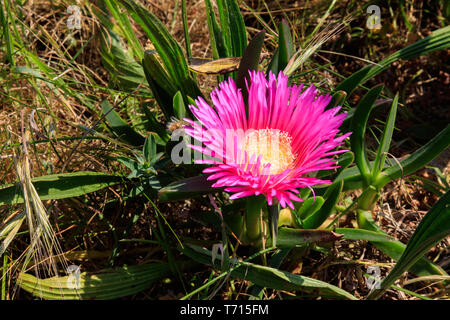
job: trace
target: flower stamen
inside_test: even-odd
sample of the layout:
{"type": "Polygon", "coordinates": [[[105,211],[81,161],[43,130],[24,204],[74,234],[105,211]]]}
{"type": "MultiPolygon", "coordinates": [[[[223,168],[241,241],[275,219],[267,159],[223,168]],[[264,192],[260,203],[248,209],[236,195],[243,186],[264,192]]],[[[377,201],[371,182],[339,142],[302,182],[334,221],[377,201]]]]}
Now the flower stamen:
{"type": "Polygon", "coordinates": [[[261,129],[257,130],[250,130],[246,133],[244,145],[244,149],[250,157],[255,154],[256,158],[261,155],[261,163],[260,170],[262,171],[266,164],[270,164],[270,174],[279,174],[292,167],[295,157],[292,151],[291,143],[292,139],[288,133],[277,129],[261,129]]]}

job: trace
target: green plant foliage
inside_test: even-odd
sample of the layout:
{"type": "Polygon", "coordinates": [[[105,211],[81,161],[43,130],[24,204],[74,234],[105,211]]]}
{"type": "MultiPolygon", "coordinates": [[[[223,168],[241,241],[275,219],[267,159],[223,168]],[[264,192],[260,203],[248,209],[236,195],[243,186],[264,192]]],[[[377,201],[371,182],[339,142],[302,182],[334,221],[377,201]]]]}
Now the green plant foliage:
{"type": "MultiPolygon", "coordinates": [[[[103,189],[103,188],[123,182],[125,180],[121,176],[95,172],[75,172],[73,173],[68,173],[48,175],[34,178],[31,180],[38,193],[41,200],[51,200],[75,197],[103,189]]],[[[0,187],[0,205],[10,204],[23,203],[23,197],[19,185],[15,184],[7,184],[0,187]]]]}
{"type": "MultiPolygon", "coordinates": [[[[234,259],[230,259],[231,265],[235,266],[229,271],[232,277],[248,280],[260,286],[270,288],[282,290],[291,290],[307,292],[316,292],[331,297],[344,299],[357,300],[354,296],[339,288],[321,281],[300,275],[295,275],[291,273],[277,269],[248,262],[244,262],[234,259]]],[[[194,260],[207,265],[212,265],[211,258],[212,254],[211,251],[192,245],[189,247],[185,247],[182,252],[194,260]]],[[[220,265],[220,262],[215,263],[220,265]]]]}
{"type": "Polygon", "coordinates": [[[314,229],[320,227],[330,215],[339,199],[339,197],[342,191],[343,185],[343,181],[339,180],[331,185],[327,190],[324,195],[325,201],[324,203],[318,211],[312,214],[303,221],[302,227],[306,229],[314,229]]]}
{"type": "Polygon", "coordinates": [[[72,274],[67,276],[40,279],[30,274],[24,273],[19,274],[18,283],[22,289],[42,299],[55,300],[102,300],[115,299],[137,293],[150,287],[156,281],[171,274],[167,263],[150,263],[152,264],[139,265],[110,269],[106,269],[96,273],[83,272],[79,274],[79,278],[72,274]]]}
{"type": "Polygon", "coordinates": [[[430,210],[421,221],[413,234],[401,256],[394,267],[385,279],[384,278],[380,285],[380,289],[375,289],[368,297],[368,299],[375,299],[381,296],[388,287],[407,270],[417,262],[423,255],[427,253],[430,248],[450,234],[450,192],[447,192],[430,210]]]}
{"type": "Polygon", "coordinates": [[[163,188],[158,192],[159,199],[164,202],[171,201],[175,201],[189,198],[193,196],[197,196],[217,191],[221,189],[213,188],[212,187],[213,182],[207,180],[207,176],[202,175],[196,177],[186,178],[170,184],[163,188]]]}
{"type": "Polygon", "coordinates": [[[113,108],[107,100],[102,101],[102,111],[105,118],[107,122],[111,129],[118,138],[124,142],[132,146],[141,146],[145,143],[145,138],[140,134],[135,131],[132,127],[125,122],[113,108]]]}

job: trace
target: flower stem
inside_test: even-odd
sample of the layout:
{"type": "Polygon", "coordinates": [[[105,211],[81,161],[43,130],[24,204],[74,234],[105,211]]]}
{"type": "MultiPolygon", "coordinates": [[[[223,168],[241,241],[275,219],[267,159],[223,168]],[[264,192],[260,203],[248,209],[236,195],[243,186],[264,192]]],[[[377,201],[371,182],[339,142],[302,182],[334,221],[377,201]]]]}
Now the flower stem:
{"type": "Polygon", "coordinates": [[[376,202],[380,196],[379,192],[374,186],[370,186],[365,189],[361,195],[358,200],[357,215],[357,219],[359,227],[368,230],[375,231],[379,231],[379,228],[374,221],[371,212],[376,202]]]}
{"type": "Polygon", "coordinates": [[[280,206],[278,202],[278,201],[272,205],[268,207],[269,215],[270,230],[272,241],[272,247],[276,247],[277,236],[278,230],[278,222],[280,211],[280,206]]]}
{"type": "Polygon", "coordinates": [[[262,235],[262,226],[261,222],[262,218],[262,210],[266,200],[264,197],[248,197],[247,200],[245,215],[246,237],[252,242],[260,239],[262,235]]]}
{"type": "Polygon", "coordinates": [[[359,198],[358,201],[358,209],[367,210],[371,210],[375,204],[378,199],[380,195],[377,189],[373,186],[368,186],[363,192],[359,198]]]}

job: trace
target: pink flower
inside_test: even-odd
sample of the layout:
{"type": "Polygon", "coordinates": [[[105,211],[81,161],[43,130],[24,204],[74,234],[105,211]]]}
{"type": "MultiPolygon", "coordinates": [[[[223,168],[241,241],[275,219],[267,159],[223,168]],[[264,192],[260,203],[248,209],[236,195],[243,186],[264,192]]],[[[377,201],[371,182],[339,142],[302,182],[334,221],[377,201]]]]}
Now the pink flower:
{"type": "Polygon", "coordinates": [[[242,95],[232,79],[222,82],[210,95],[215,108],[211,108],[200,96],[195,102],[197,106],[189,105],[190,109],[199,122],[185,119],[190,125],[185,127],[187,133],[205,146],[189,145],[191,149],[198,150],[211,159],[197,160],[196,163],[214,165],[202,171],[210,175],[207,180],[216,180],[212,187],[225,187],[225,191],[232,193],[231,199],[263,194],[267,197],[268,204],[272,205],[274,196],[283,207],[294,207],[291,201],[303,201],[298,197],[299,189],[332,182],[307,176],[311,172],[337,168],[333,155],[341,153],[348,150],[335,150],[350,133],[335,137],[339,132],[338,128],[346,117],[345,113],[338,114],[340,107],[325,110],[332,97],[328,95],[321,96],[315,87],[311,86],[302,92],[303,85],[289,86],[287,76],[280,72],[277,78],[272,72],[267,79],[262,71],[251,71],[248,89],[248,117],[242,95]]]}

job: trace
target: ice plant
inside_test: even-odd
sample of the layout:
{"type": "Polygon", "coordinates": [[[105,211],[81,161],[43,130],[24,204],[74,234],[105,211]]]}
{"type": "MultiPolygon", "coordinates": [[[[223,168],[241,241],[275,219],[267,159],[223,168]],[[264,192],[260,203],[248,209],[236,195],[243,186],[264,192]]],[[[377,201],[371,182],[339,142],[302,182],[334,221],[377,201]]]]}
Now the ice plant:
{"type": "Polygon", "coordinates": [[[191,148],[197,150],[210,157],[209,159],[197,160],[196,163],[213,165],[202,171],[209,174],[208,180],[216,180],[212,187],[224,187],[226,191],[232,193],[231,199],[263,194],[271,206],[276,198],[281,206],[294,208],[292,201],[303,201],[298,197],[299,189],[332,182],[310,176],[312,172],[336,168],[336,161],[332,156],[347,150],[335,150],[350,133],[338,136],[339,128],[345,117],[345,113],[338,114],[340,107],[325,110],[332,97],[328,95],[318,95],[318,91],[313,85],[302,92],[303,85],[289,85],[287,76],[280,72],[277,76],[270,72],[268,79],[262,71],[250,71],[250,81],[247,85],[248,91],[248,101],[244,101],[241,93],[231,78],[221,83],[211,94],[214,109],[200,97],[196,100],[196,106],[190,104],[191,111],[199,121],[195,122],[189,119],[184,119],[189,122],[185,132],[195,139],[202,142],[203,146],[190,145],[191,148]],[[248,115],[246,109],[248,105],[248,115]]]}

